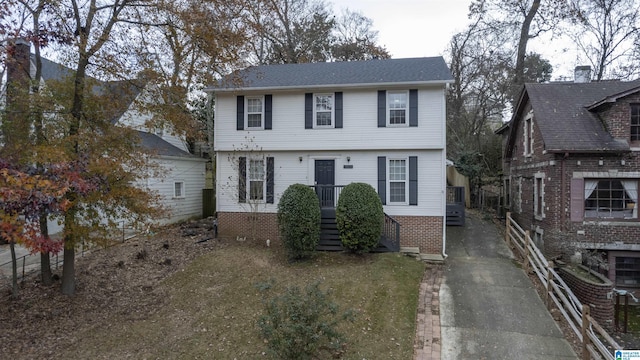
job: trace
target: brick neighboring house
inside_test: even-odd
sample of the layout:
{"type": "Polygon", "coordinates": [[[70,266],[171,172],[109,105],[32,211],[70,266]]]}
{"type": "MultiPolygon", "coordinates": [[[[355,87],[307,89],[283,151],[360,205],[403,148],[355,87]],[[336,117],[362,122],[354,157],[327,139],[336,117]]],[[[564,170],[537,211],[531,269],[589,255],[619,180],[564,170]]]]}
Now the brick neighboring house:
{"type": "Polygon", "coordinates": [[[504,136],[503,170],[506,205],[513,217],[526,230],[530,230],[532,238],[547,256],[570,255],[583,250],[595,251],[607,265],[600,269],[613,282],[615,287],[632,289],[640,287],[640,224],[637,207],[640,176],[640,81],[625,82],[619,81],[589,82],[589,76],[580,76],[579,71],[591,71],[580,66],[576,71],[576,79],[587,79],[583,82],[568,82],[541,84],[525,84],[510,123],[497,131],[504,136]]]}

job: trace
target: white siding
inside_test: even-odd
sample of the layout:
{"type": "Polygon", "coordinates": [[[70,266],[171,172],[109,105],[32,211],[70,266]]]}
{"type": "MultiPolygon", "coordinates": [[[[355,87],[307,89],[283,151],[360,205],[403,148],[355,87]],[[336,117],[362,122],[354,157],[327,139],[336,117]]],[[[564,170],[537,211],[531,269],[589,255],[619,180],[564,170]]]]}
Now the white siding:
{"type": "Polygon", "coordinates": [[[217,151],[232,151],[246,146],[248,142],[256,148],[268,151],[307,150],[341,150],[416,149],[445,149],[445,88],[441,86],[422,87],[418,89],[418,127],[378,127],[377,112],[377,89],[365,90],[343,90],[343,128],[319,129],[305,129],[305,102],[304,93],[296,92],[267,92],[261,94],[273,94],[273,111],[272,130],[236,130],[236,94],[218,94],[216,99],[215,146],[217,151]]]}
{"type": "MultiPolygon", "coordinates": [[[[152,118],[152,114],[147,111],[142,110],[136,105],[140,103],[150,103],[156,101],[148,90],[144,89],[130,105],[128,108],[118,121],[119,125],[142,131],[151,133],[157,135],[154,129],[149,128],[147,125],[152,118]]],[[[188,152],[187,144],[182,137],[172,134],[173,127],[166,123],[165,128],[160,137],[166,141],[180,149],[188,152]]]]}
{"type": "Polygon", "coordinates": [[[394,215],[446,216],[444,194],[446,186],[445,179],[445,156],[443,150],[414,150],[410,151],[396,150],[387,151],[342,151],[320,152],[288,152],[240,153],[218,152],[217,157],[217,177],[218,181],[217,202],[217,212],[236,212],[251,211],[251,205],[238,203],[238,175],[237,162],[229,161],[240,156],[255,157],[260,158],[270,156],[274,157],[274,204],[260,204],[255,208],[261,212],[276,212],[279,199],[288,186],[295,183],[300,183],[310,185],[314,185],[314,159],[335,159],[335,184],[340,185],[346,185],[352,182],[364,182],[370,184],[377,190],[377,176],[378,156],[395,157],[418,156],[418,206],[402,205],[384,205],[385,214],[394,215]],[[353,169],[344,168],[344,165],[353,165],[353,169]]]}
{"type": "Polygon", "coordinates": [[[172,223],[191,218],[202,216],[202,191],[205,187],[205,162],[201,159],[160,158],[158,162],[166,171],[163,178],[150,178],[148,182],[148,188],[153,191],[157,191],[162,196],[162,202],[170,211],[166,218],[158,221],[162,223],[172,223]],[[184,182],[184,197],[180,198],[174,198],[174,182],[184,182]]]}

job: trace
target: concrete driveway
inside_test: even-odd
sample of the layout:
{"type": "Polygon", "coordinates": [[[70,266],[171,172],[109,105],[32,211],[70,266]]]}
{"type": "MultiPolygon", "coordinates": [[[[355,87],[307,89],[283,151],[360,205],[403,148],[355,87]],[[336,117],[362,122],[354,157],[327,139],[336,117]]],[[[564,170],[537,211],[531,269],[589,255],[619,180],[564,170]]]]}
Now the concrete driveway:
{"type": "Polygon", "coordinates": [[[511,253],[494,224],[483,220],[476,214],[467,212],[466,226],[462,227],[447,227],[447,252],[449,256],[444,265],[444,275],[440,289],[440,321],[442,340],[441,359],[578,359],[549,313],[524,271],[513,261],[511,253]]]}

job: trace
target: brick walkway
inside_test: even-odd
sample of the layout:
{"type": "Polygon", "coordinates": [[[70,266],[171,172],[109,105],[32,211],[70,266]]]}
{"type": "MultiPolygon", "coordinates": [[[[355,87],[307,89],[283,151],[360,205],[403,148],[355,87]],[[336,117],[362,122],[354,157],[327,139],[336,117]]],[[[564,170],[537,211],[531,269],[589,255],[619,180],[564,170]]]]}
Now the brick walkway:
{"type": "Polygon", "coordinates": [[[440,319],[439,292],[443,272],[442,265],[430,265],[426,270],[420,286],[416,331],[416,337],[414,343],[414,360],[428,360],[441,358],[441,342],[440,319]]]}

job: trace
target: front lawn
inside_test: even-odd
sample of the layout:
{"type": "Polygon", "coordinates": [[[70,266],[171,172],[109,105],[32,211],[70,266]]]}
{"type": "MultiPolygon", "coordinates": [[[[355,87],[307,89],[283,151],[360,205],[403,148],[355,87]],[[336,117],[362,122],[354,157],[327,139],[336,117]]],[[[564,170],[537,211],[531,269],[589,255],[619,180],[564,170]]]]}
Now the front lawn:
{"type": "Polygon", "coordinates": [[[148,291],[156,295],[158,302],[138,314],[119,310],[110,317],[108,322],[95,324],[80,334],[75,334],[72,344],[53,357],[67,359],[77,358],[194,359],[245,359],[266,358],[267,346],[261,337],[256,322],[263,311],[263,295],[255,285],[274,280],[276,285],[271,294],[280,293],[288,285],[306,285],[320,280],[322,290],[329,290],[333,299],[343,310],[353,309],[356,315],[353,323],[342,323],[340,330],[347,336],[347,344],[343,359],[408,359],[412,358],[419,285],[426,265],[411,258],[396,254],[374,254],[361,257],[340,253],[320,253],[313,261],[289,264],[280,248],[231,243],[227,246],[217,248],[193,261],[148,291]]]}

